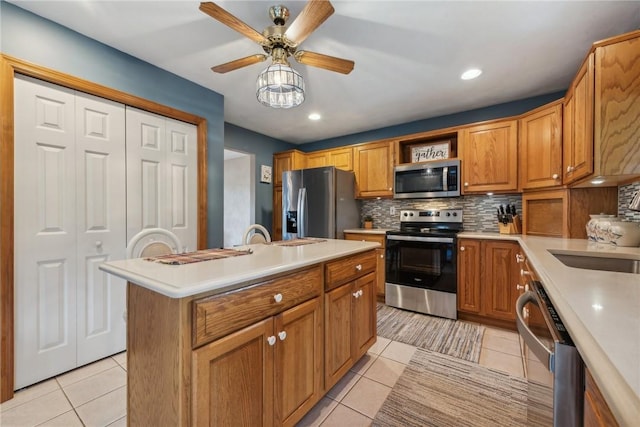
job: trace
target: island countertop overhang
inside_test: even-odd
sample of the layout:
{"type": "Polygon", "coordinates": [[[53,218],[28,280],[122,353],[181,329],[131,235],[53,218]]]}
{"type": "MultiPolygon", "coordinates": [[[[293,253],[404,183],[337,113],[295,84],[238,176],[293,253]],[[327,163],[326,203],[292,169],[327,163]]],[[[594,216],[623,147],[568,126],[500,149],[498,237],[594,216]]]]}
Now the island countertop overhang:
{"type": "Polygon", "coordinates": [[[249,248],[254,252],[249,255],[232,257],[181,265],[169,265],[148,261],[142,258],[113,261],[101,264],[99,268],[104,271],[148,289],[171,298],[183,298],[207,292],[221,293],[238,288],[250,281],[287,272],[293,270],[374,249],[380,246],[378,243],[370,242],[327,239],[325,241],[298,246],[281,246],[270,244],[262,244],[248,245],[234,248],[240,250],[249,248]]]}

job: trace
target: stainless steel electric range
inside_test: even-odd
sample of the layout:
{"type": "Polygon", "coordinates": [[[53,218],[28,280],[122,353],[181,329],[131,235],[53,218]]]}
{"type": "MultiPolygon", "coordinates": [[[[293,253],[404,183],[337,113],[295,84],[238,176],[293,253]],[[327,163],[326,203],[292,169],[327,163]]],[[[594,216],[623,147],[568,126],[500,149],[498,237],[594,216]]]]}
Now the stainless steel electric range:
{"type": "Polygon", "coordinates": [[[400,231],[387,231],[386,236],[386,254],[385,301],[387,305],[418,312],[457,320],[457,263],[456,234],[463,230],[463,213],[461,209],[443,209],[441,210],[401,210],[400,215],[400,231]]]}

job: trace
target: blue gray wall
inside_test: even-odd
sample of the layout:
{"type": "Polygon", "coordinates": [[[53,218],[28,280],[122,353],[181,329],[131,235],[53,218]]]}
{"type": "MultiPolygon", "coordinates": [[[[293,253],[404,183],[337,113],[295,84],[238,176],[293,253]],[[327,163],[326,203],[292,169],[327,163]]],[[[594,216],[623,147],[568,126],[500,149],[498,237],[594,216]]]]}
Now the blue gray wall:
{"type": "Polygon", "coordinates": [[[223,211],[222,207],[223,191],[224,109],[224,97],[219,94],[80,34],[5,2],[0,2],[0,52],[96,83],[131,94],[205,118],[208,124],[208,225],[208,247],[222,246],[223,211]]]}
{"type": "Polygon", "coordinates": [[[565,91],[561,91],[520,100],[467,111],[383,128],[371,130],[355,134],[322,140],[299,146],[300,150],[306,152],[372,141],[440,129],[483,121],[507,117],[521,114],[548,103],[564,97],[565,91]]]}
{"type": "Polygon", "coordinates": [[[272,231],[272,227],[273,211],[272,207],[273,183],[260,183],[260,169],[261,165],[273,166],[273,153],[288,150],[296,147],[296,146],[225,122],[225,148],[232,149],[255,155],[255,175],[256,179],[255,188],[255,222],[263,225],[272,231]]]}

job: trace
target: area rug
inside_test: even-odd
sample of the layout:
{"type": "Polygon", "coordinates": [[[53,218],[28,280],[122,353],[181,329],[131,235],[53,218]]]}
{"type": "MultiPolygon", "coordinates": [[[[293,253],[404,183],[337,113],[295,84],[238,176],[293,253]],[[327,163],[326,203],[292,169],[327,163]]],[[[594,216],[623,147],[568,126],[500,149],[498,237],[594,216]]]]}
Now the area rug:
{"type": "Polygon", "coordinates": [[[456,357],[465,360],[477,363],[479,359],[485,327],[475,323],[446,319],[398,309],[379,303],[377,310],[377,321],[378,335],[393,340],[456,357]]]}
{"type": "Polygon", "coordinates": [[[423,426],[452,427],[471,426],[475,427],[552,426],[552,393],[549,387],[528,383],[526,379],[517,377],[473,363],[430,351],[418,349],[400,377],[374,419],[373,426],[396,427],[423,426]]]}

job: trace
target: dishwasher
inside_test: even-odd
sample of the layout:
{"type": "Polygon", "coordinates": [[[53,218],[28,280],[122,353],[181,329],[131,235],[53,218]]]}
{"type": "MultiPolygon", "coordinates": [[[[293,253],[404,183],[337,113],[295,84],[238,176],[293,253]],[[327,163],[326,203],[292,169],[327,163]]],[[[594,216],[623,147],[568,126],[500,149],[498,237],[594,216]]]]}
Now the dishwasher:
{"type": "Polygon", "coordinates": [[[526,371],[529,359],[535,356],[552,375],[553,425],[557,427],[583,427],[584,364],[570,336],[541,283],[535,279],[528,282],[524,293],[516,301],[516,318],[517,328],[521,338],[523,362],[526,371]],[[529,326],[528,319],[532,310],[539,310],[548,330],[543,334],[529,326]]]}

